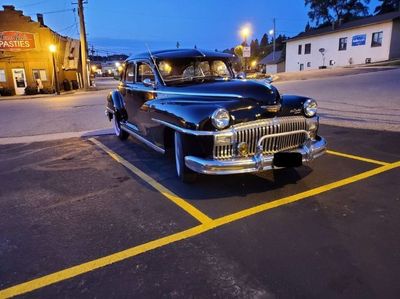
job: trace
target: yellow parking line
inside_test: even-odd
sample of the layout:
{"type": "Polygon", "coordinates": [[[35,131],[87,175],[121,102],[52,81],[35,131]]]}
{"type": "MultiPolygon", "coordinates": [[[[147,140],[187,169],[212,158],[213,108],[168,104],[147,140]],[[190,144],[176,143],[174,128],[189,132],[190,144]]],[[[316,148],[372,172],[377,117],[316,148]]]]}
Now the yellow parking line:
{"type": "Polygon", "coordinates": [[[212,219],[180,197],[178,196],[156,181],[151,177],[130,163],[119,155],[97,140],[93,138],[89,138],[89,140],[100,148],[115,160],[127,168],[144,181],[150,185],[159,192],[184,210],[195,218],[202,223],[210,222],[212,219]]]}
{"type": "Polygon", "coordinates": [[[207,231],[238,220],[243,219],[258,213],[282,206],[347,185],[379,174],[400,167],[400,161],[376,168],[351,177],[347,178],[306,191],[270,202],[225,216],[215,219],[210,222],[201,224],[192,228],[143,244],[91,261],[81,264],[41,277],[8,288],[0,291],[0,298],[7,298],[19,295],[36,290],[55,283],[63,281],[124,260],[155,249],[175,242],[199,235],[207,231]]]}
{"type": "Polygon", "coordinates": [[[329,154],[330,154],[334,155],[351,159],[353,159],[366,162],[375,164],[380,165],[387,165],[391,163],[389,163],[380,161],[353,155],[343,153],[330,150],[325,151],[329,154]]]}

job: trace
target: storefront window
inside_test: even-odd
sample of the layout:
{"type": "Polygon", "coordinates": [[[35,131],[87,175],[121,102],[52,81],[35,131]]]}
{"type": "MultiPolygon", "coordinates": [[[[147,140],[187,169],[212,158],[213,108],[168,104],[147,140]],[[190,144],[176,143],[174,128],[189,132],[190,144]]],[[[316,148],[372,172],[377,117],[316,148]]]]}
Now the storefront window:
{"type": "Polygon", "coordinates": [[[46,71],[42,69],[34,69],[33,72],[33,76],[35,80],[41,79],[39,80],[43,81],[47,81],[47,78],[46,71]]]}
{"type": "Polygon", "coordinates": [[[0,82],[6,82],[6,78],[5,71],[4,69],[0,69],[0,82]]]}

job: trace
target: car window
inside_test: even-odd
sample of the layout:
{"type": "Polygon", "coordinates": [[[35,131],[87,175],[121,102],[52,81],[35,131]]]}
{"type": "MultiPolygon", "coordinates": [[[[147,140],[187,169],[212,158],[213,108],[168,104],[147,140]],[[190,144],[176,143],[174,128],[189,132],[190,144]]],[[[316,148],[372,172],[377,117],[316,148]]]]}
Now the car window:
{"type": "Polygon", "coordinates": [[[142,82],[147,78],[151,80],[151,81],[155,81],[155,76],[153,71],[151,67],[146,63],[139,63],[138,66],[137,82],[142,82]]]}
{"type": "Polygon", "coordinates": [[[126,83],[133,83],[134,81],[135,74],[134,73],[134,64],[132,63],[128,63],[126,67],[125,80],[126,83]]]}
{"type": "Polygon", "coordinates": [[[225,77],[229,77],[230,75],[229,71],[226,64],[222,61],[220,60],[216,60],[211,62],[211,75],[216,76],[225,77]]]}

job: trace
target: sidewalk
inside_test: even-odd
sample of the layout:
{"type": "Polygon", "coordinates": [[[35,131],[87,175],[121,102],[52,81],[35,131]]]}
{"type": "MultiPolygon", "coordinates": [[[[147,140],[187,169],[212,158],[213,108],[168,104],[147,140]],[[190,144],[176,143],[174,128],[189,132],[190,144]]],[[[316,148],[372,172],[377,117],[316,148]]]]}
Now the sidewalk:
{"type": "Polygon", "coordinates": [[[292,81],[301,80],[316,79],[332,77],[352,75],[389,70],[400,68],[397,66],[371,66],[367,66],[347,67],[334,68],[330,69],[312,70],[305,71],[287,72],[279,73],[273,75],[273,82],[292,81]]]}
{"type": "Polygon", "coordinates": [[[0,96],[0,101],[11,100],[26,100],[44,98],[53,97],[64,96],[68,95],[79,94],[97,91],[101,91],[101,89],[95,88],[91,88],[90,90],[86,91],[80,89],[62,92],[58,96],[56,93],[50,94],[45,94],[29,95],[25,95],[5,96],[0,96]]]}

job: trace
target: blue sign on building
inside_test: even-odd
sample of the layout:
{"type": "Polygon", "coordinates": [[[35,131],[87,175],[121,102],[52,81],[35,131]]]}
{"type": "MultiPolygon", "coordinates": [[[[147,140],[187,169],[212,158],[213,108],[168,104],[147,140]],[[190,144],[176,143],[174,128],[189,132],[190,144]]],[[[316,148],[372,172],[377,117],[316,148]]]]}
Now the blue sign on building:
{"type": "Polygon", "coordinates": [[[356,35],[352,37],[352,46],[354,46],[365,45],[366,43],[366,34],[362,34],[360,35],[356,35]]]}

